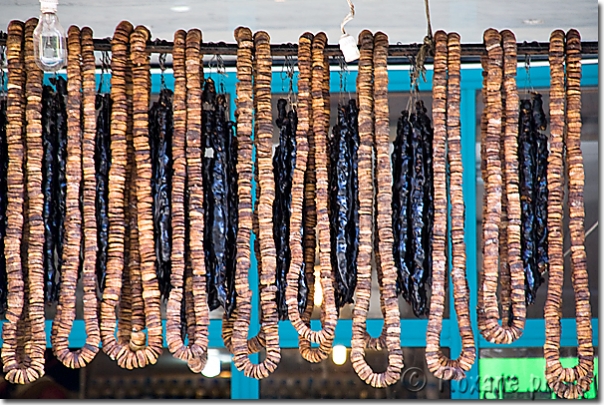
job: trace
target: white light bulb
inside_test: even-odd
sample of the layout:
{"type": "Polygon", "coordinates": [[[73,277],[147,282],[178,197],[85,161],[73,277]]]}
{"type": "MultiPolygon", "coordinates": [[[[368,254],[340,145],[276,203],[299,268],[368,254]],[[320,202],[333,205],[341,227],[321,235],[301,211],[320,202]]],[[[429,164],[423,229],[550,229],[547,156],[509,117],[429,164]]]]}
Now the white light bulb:
{"type": "Polygon", "coordinates": [[[38,67],[44,71],[49,72],[55,72],[67,65],[67,42],[64,28],[61,25],[57,16],[54,12],[44,12],[44,9],[33,35],[35,60],[38,67]]]}
{"type": "Polygon", "coordinates": [[[221,371],[221,364],[219,356],[215,354],[208,351],[208,356],[206,364],[201,374],[208,378],[212,378],[218,376],[221,371]]]}
{"type": "Polygon", "coordinates": [[[332,359],[335,365],[342,365],[346,362],[347,354],[347,349],[345,346],[341,345],[334,345],[332,351],[332,359]]]}

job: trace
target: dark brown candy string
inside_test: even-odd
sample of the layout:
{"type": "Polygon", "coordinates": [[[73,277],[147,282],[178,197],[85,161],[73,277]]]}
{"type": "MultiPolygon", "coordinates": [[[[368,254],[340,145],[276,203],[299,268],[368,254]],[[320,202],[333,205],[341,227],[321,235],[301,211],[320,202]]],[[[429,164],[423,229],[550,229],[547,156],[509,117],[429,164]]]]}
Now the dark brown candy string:
{"type": "MultiPolygon", "coordinates": [[[[287,276],[291,260],[291,252],[289,246],[290,223],[291,213],[291,195],[293,171],[295,167],[296,153],[296,140],[295,135],[297,124],[297,116],[295,110],[287,111],[287,99],[278,99],[278,116],[276,123],[280,130],[279,144],[275,149],[273,160],[273,172],[275,183],[275,200],[273,204],[273,232],[277,256],[276,278],[277,292],[277,309],[280,320],[288,320],[285,292],[286,294],[287,276]]],[[[305,305],[298,304],[298,310],[305,305]]]]}
{"type": "Polygon", "coordinates": [[[171,226],[171,203],[170,199],[171,191],[172,164],[171,147],[173,127],[172,120],[172,91],[168,89],[161,89],[158,101],[154,102],[149,113],[149,132],[151,151],[151,158],[153,175],[152,182],[155,251],[157,263],[157,275],[162,297],[168,297],[170,286],[171,226]]]}

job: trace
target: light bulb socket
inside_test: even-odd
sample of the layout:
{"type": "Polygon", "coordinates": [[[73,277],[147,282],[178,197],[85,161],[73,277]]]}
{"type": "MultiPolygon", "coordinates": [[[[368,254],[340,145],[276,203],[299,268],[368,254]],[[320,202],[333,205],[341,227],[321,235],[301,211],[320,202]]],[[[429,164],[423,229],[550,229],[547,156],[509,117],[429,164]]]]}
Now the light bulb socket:
{"type": "Polygon", "coordinates": [[[340,38],[339,43],[340,49],[344,56],[345,61],[348,63],[356,60],[360,58],[360,52],[357,46],[357,44],[354,38],[348,34],[343,34],[340,38]]]}
{"type": "Polygon", "coordinates": [[[40,0],[40,9],[42,14],[47,13],[56,13],[58,8],[58,0],[40,0]]]}

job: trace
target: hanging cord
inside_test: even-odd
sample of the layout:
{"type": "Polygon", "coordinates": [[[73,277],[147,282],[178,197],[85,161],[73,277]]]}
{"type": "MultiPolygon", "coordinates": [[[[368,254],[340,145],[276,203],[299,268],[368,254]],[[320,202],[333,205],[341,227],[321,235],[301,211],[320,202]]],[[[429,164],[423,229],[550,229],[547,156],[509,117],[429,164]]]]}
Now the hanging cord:
{"type": "Polygon", "coordinates": [[[217,55],[216,58],[216,64],[217,74],[219,79],[218,88],[219,89],[218,93],[222,93],[222,94],[226,93],[226,88],[224,82],[225,77],[227,77],[226,68],[224,62],[224,61],[221,55],[217,55]]]}
{"type": "Polygon", "coordinates": [[[160,71],[160,90],[162,90],[166,89],[165,76],[165,69],[166,71],[165,63],[167,55],[166,53],[160,53],[159,56],[158,60],[160,71]]]}
{"type": "Polygon", "coordinates": [[[525,83],[525,93],[528,94],[529,90],[528,90],[530,86],[530,93],[535,93],[535,91],[532,84],[530,73],[531,56],[529,54],[525,54],[524,66],[526,74],[525,83]]]}
{"type": "Polygon", "coordinates": [[[111,58],[108,51],[102,51],[101,62],[101,74],[99,82],[98,91],[98,93],[101,93],[104,85],[104,79],[105,73],[109,73],[110,71],[111,62],[111,58]]]}
{"type": "Polygon", "coordinates": [[[290,108],[297,109],[297,98],[294,92],[294,84],[295,70],[297,63],[295,59],[294,59],[292,55],[287,55],[285,58],[284,64],[286,76],[288,80],[288,103],[290,108]]]}
{"type": "Polygon", "coordinates": [[[347,0],[350,10],[350,12],[346,15],[341,24],[341,31],[344,36],[346,33],[344,26],[349,22],[353,20],[355,15],[355,9],[354,5],[351,0],[347,0]]]}
{"type": "Polygon", "coordinates": [[[339,88],[340,94],[339,101],[341,102],[343,93],[346,92],[348,96],[348,102],[351,98],[351,94],[350,91],[347,87],[347,82],[349,74],[348,66],[346,60],[342,55],[337,55],[336,60],[338,61],[339,71],[339,88]]]}

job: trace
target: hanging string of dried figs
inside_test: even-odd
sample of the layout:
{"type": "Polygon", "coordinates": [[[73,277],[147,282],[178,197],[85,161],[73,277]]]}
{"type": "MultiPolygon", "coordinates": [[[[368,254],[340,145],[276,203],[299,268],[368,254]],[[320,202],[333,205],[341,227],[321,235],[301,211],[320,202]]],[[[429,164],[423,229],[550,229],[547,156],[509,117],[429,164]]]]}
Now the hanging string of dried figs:
{"type": "Polygon", "coordinates": [[[396,383],[400,378],[403,365],[403,357],[400,345],[400,317],[396,295],[396,272],[393,261],[392,250],[393,241],[391,219],[391,174],[388,145],[389,134],[387,92],[388,81],[387,70],[388,37],[382,33],[374,35],[365,29],[359,35],[360,52],[359,71],[357,78],[357,91],[359,103],[358,123],[360,144],[358,152],[358,183],[363,186],[359,188],[359,241],[356,294],[357,298],[353,313],[351,349],[350,359],[354,370],[361,379],[372,386],[380,388],[396,383]],[[378,249],[377,260],[382,268],[382,276],[380,294],[384,299],[385,317],[386,343],[388,350],[388,365],[386,371],[376,374],[365,360],[366,334],[366,320],[371,292],[372,265],[371,267],[372,237],[374,219],[373,154],[375,149],[376,159],[375,176],[377,181],[376,200],[377,215],[379,219],[376,224],[378,249]],[[374,128],[373,112],[376,119],[374,128]]]}
{"type": "Polygon", "coordinates": [[[428,368],[437,378],[461,380],[474,363],[476,356],[476,350],[469,312],[469,294],[466,276],[466,258],[464,234],[465,212],[463,192],[463,167],[461,159],[460,98],[460,38],[458,34],[438,31],[434,35],[435,43],[432,115],[434,123],[433,156],[434,217],[432,247],[432,290],[426,339],[426,360],[428,368]],[[449,266],[447,258],[448,208],[448,200],[451,205],[450,237],[452,242],[451,276],[453,287],[453,297],[462,343],[462,349],[458,358],[454,360],[446,357],[440,347],[440,339],[446,291],[446,273],[449,266]],[[447,183],[450,184],[450,199],[447,193],[447,183]]]}
{"type": "Polygon", "coordinates": [[[64,246],[63,268],[57,308],[53,324],[51,340],[56,357],[66,366],[72,368],[83,367],[95,358],[101,340],[98,322],[97,305],[96,249],[95,176],[94,152],[96,131],[95,90],[95,65],[92,29],[84,28],[81,32],[77,27],[71,26],[68,35],[68,132],[66,177],[67,181],[67,197],[66,208],[70,214],[66,219],[66,228],[64,246]],[[70,351],[68,339],[76,316],[77,284],[81,266],[84,295],[84,314],[87,337],[86,342],[80,350],[70,351]],[[84,238],[84,254],[82,264],[79,254],[82,242],[82,233],[84,238]],[[83,196],[82,212],[80,206],[80,194],[83,196]],[[84,117],[80,117],[82,106],[84,117]],[[82,66],[80,66],[80,54],[82,59],[82,66]],[[79,187],[83,184],[83,193],[79,187]],[[84,129],[82,134],[81,121],[84,129]]]}
{"type": "MultiPolygon", "coordinates": [[[[311,81],[312,73],[311,48],[314,35],[307,32],[300,36],[298,50],[298,66],[299,70],[296,139],[296,153],[293,168],[291,190],[291,208],[289,228],[289,248],[291,256],[286,283],[285,298],[288,309],[288,317],[292,323],[300,320],[306,327],[310,327],[310,318],[314,305],[313,297],[314,291],[314,270],[315,248],[310,249],[307,245],[307,240],[314,231],[308,224],[307,207],[314,204],[314,192],[309,200],[308,196],[312,193],[306,191],[311,185],[306,180],[310,173],[307,169],[309,160],[309,139],[311,135],[312,110],[311,99],[311,81]],[[298,303],[301,292],[300,287],[305,282],[308,287],[305,310],[300,315],[298,303]],[[312,261],[309,260],[309,250],[312,250],[312,261]]],[[[311,345],[308,339],[299,333],[299,350],[303,356],[308,354],[311,345]]],[[[310,220],[317,218],[311,214],[310,220]]]]}
{"type": "Polygon", "coordinates": [[[33,45],[33,32],[39,20],[32,18],[24,24],[13,20],[9,25],[7,44],[7,56],[9,71],[7,117],[7,139],[9,160],[7,178],[8,198],[6,247],[8,284],[8,306],[3,331],[2,361],[6,380],[12,383],[24,384],[34,381],[44,375],[44,355],[46,347],[46,336],[44,326],[44,270],[43,261],[44,237],[42,175],[43,146],[42,141],[42,71],[36,66],[33,45]],[[22,132],[25,118],[27,128],[22,132]],[[26,155],[24,167],[24,148],[26,155]]]}
{"type": "MultiPolygon", "coordinates": [[[[239,294],[243,285],[236,282],[244,270],[245,280],[251,263],[249,246],[253,222],[251,186],[253,167],[252,153],[253,149],[251,128],[254,109],[252,80],[253,64],[252,58],[254,45],[251,31],[244,27],[239,27],[235,32],[235,38],[238,44],[237,57],[237,67],[236,104],[237,138],[236,153],[238,157],[236,164],[237,180],[237,202],[236,261],[234,281],[234,297],[239,301],[239,294]]],[[[222,336],[225,346],[231,353],[235,354],[232,338],[233,336],[235,320],[239,317],[239,305],[236,305],[230,314],[226,310],[223,316],[222,336]]],[[[262,327],[257,335],[247,340],[247,353],[258,353],[266,344],[262,327]]],[[[245,315],[249,321],[252,313],[248,311],[245,315]]]]}
{"type": "MultiPolygon", "coordinates": [[[[246,53],[244,63],[238,66],[247,76],[248,82],[246,87],[237,89],[238,146],[239,158],[237,166],[239,178],[239,203],[238,212],[239,224],[237,236],[237,267],[235,284],[238,300],[236,315],[231,339],[235,365],[248,377],[260,379],[266,377],[274,371],[281,359],[279,343],[278,320],[275,298],[275,269],[276,265],[274,241],[272,237],[272,201],[274,197],[274,179],[272,173],[272,126],[270,90],[272,59],[270,49],[270,38],[266,32],[260,31],[254,35],[253,44],[255,52],[254,86],[253,93],[250,84],[251,75],[246,74],[252,66],[251,53],[246,53]],[[251,293],[248,282],[250,233],[253,224],[251,199],[244,195],[251,195],[251,180],[253,163],[251,157],[252,148],[250,127],[245,129],[239,125],[241,118],[251,123],[253,109],[249,108],[252,94],[257,105],[255,111],[258,176],[259,181],[256,192],[259,196],[258,213],[259,235],[259,264],[260,298],[262,314],[261,324],[266,340],[266,359],[257,365],[250,362],[247,335],[249,330],[251,315],[251,293]]],[[[235,30],[235,37],[240,47],[251,48],[251,31],[241,27],[235,30]]]]}
{"type": "MultiPolygon", "coordinates": [[[[8,161],[7,128],[7,105],[8,98],[6,93],[4,93],[5,79],[5,74],[3,70],[0,74],[0,170],[0,314],[4,314],[7,308],[8,282],[4,241],[6,236],[7,218],[6,214],[8,199],[7,181],[8,161]]],[[[0,69],[4,69],[4,49],[0,49],[0,69]]]]}
{"type": "MultiPolygon", "coordinates": [[[[190,369],[197,373],[201,372],[207,360],[209,311],[206,298],[205,267],[198,268],[193,275],[192,266],[192,239],[185,234],[194,228],[199,236],[200,215],[194,215],[188,231],[186,224],[188,207],[194,206],[199,210],[201,185],[196,184],[187,176],[192,175],[201,176],[201,129],[195,118],[201,115],[201,75],[203,71],[200,62],[199,46],[201,42],[201,32],[197,30],[186,31],[180,30],[175,33],[173,55],[174,85],[173,114],[173,132],[171,142],[172,169],[171,208],[171,258],[170,287],[166,312],[166,338],[169,351],[177,358],[187,361],[190,369]],[[192,294],[193,284],[199,289],[200,294],[192,294]],[[184,339],[188,333],[189,345],[184,345],[184,339]],[[191,67],[187,68],[187,61],[191,61],[191,67]],[[198,165],[190,168],[189,163],[198,165]],[[187,188],[192,192],[186,193],[187,188]],[[197,155],[199,160],[194,160],[197,155]]],[[[196,245],[196,264],[199,265],[199,249],[196,245]]]]}
{"type": "Polygon", "coordinates": [[[549,58],[551,79],[550,90],[550,112],[551,122],[550,151],[547,170],[548,186],[548,214],[547,218],[549,257],[549,277],[548,294],[544,311],[546,340],[544,346],[544,356],[546,360],[545,376],[551,389],[561,398],[574,399],[578,398],[588,391],[594,376],[594,355],[592,338],[590,295],[586,263],[584,219],[584,172],[581,148],[581,87],[581,43],[579,33],[575,30],[569,30],[565,38],[564,31],[556,30],[550,36],[549,58]],[[569,222],[571,253],[571,277],[575,298],[578,346],[577,350],[578,364],[571,368],[563,368],[560,362],[560,345],[561,329],[560,320],[562,309],[562,289],[564,277],[563,234],[563,219],[564,179],[565,175],[568,179],[569,222]]]}
{"type": "Polygon", "coordinates": [[[486,194],[483,223],[483,271],[481,277],[479,293],[481,305],[478,309],[478,324],[481,334],[489,341],[495,343],[511,343],[522,335],[526,317],[525,277],[520,249],[521,233],[521,210],[518,186],[518,98],[515,80],[516,70],[516,41],[514,36],[508,29],[500,33],[493,29],[489,29],[483,34],[488,55],[487,100],[485,107],[488,121],[484,152],[486,178],[483,178],[486,194]],[[499,324],[500,313],[497,299],[498,269],[501,273],[501,303],[504,311],[503,322],[499,324]],[[505,97],[505,110],[503,110],[502,97],[505,97]],[[507,280],[508,271],[511,285],[507,280]]]}
{"type": "MultiPolygon", "coordinates": [[[[321,331],[313,331],[310,327],[310,311],[307,307],[304,320],[297,309],[298,285],[301,273],[298,269],[302,266],[302,262],[298,244],[290,238],[290,248],[292,252],[291,270],[288,274],[288,287],[286,291],[289,318],[299,335],[299,347],[302,357],[311,362],[316,363],[325,359],[331,351],[338,316],[335,304],[334,289],[331,267],[331,253],[328,208],[328,166],[327,137],[328,125],[325,101],[323,97],[326,80],[324,76],[330,74],[323,51],[327,41],[326,35],[322,32],[313,37],[309,34],[301,35],[299,52],[301,73],[298,105],[304,109],[300,114],[302,135],[306,129],[306,115],[308,110],[308,157],[306,164],[304,193],[305,201],[303,230],[304,240],[304,264],[307,272],[314,271],[316,239],[312,230],[316,223],[319,241],[320,279],[323,294],[322,327],[321,331]],[[311,343],[320,344],[317,348],[311,347],[311,343]]],[[[292,217],[295,221],[293,226],[290,222],[290,229],[297,229],[298,212],[293,210],[294,200],[292,195],[292,217]]],[[[299,153],[296,158],[296,168],[304,169],[304,160],[297,161],[304,158],[304,152],[299,153]]],[[[296,181],[296,193],[301,190],[296,181]]],[[[307,279],[309,286],[312,281],[307,279]]],[[[295,180],[300,181],[300,175],[295,180]]]]}

